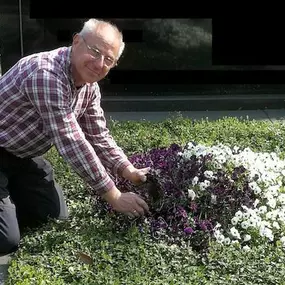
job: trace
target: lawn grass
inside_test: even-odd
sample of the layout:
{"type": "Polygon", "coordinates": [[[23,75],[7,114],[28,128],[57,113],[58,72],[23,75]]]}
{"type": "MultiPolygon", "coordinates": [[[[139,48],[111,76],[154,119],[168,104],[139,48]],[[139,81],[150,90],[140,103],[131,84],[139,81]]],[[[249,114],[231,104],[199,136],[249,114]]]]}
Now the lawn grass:
{"type": "MultiPolygon", "coordinates": [[[[20,249],[15,255],[9,268],[8,284],[18,285],[23,284],[70,284],[123,285],[134,284],[138,285],[199,284],[215,285],[220,284],[263,284],[270,285],[285,284],[285,255],[281,248],[267,244],[254,248],[251,252],[241,250],[234,245],[226,249],[214,243],[210,245],[210,251],[206,254],[197,253],[188,246],[168,246],[161,241],[150,239],[147,230],[141,232],[136,227],[120,228],[112,216],[101,216],[100,211],[100,205],[95,203],[90,196],[88,187],[82,181],[65,163],[53,148],[46,156],[54,166],[58,182],[63,186],[66,195],[70,213],[70,219],[66,221],[52,221],[47,225],[34,232],[27,233],[22,240],[20,249]],[[78,257],[80,252],[84,253],[92,258],[92,263],[88,264],[78,257]]],[[[255,151],[274,151],[283,158],[285,154],[285,125],[279,122],[260,121],[232,118],[225,118],[215,121],[202,120],[198,121],[178,117],[160,122],[109,122],[110,131],[118,143],[128,155],[175,143],[183,145],[190,141],[208,145],[220,143],[232,146],[250,147],[255,151]]]]}

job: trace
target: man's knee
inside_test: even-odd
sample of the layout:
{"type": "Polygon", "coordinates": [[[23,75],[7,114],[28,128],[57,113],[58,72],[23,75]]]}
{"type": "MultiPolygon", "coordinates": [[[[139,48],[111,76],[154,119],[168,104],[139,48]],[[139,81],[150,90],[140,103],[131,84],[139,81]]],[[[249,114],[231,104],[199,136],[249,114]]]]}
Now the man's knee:
{"type": "Polygon", "coordinates": [[[20,239],[20,235],[18,230],[15,230],[5,234],[0,232],[0,255],[7,254],[16,251],[19,245],[20,239]]]}
{"type": "Polygon", "coordinates": [[[42,175],[47,178],[50,178],[52,181],[54,178],[54,171],[53,167],[49,161],[43,157],[41,156],[33,158],[32,158],[29,165],[32,168],[33,172],[38,173],[42,172],[42,175]]]}
{"type": "Polygon", "coordinates": [[[1,254],[5,254],[10,252],[17,248],[20,241],[20,232],[17,218],[16,213],[16,209],[9,196],[8,197],[2,198],[0,200],[0,252],[1,254]]]}

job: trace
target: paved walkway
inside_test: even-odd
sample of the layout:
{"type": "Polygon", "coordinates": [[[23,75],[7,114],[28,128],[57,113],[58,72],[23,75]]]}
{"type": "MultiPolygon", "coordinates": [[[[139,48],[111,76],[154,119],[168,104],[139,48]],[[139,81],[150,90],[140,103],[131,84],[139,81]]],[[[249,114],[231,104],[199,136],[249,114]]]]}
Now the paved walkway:
{"type": "MultiPolygon", "coordinates": [[[[285,122],[285,109],[281,109],[279,110],[265,110],[267,111],[259,110],[253,110],[245,111],[247,110],[235,111],[200,111],[184,112],[180,112],[181,115],[186,118],[191,118],[197,120],[204,118],[208,118],[210,120],[215,120],[224,117],[232,117],[245,118],[257,120],[270,120],[274,121],[276,120],[280,120],[285,122]]],[[[176,113],[162,112],[119,112],[107,113],[106,111],[106,118],[120,121],[133,120],[161,121],[167,118],[173,117],[176,113]]],[[[4,284],[4,280],[7,273],[9,258],[8,256],[0,257],[0,285],[4,284]]]]}
{"type": "Polygon", "coordinates": [[[0,285],[4,285],[4,281],[7,275],[8,266],[9,258],[10,260],[9,256],[5,255],[6,256],[0,256],[0,285]]]}

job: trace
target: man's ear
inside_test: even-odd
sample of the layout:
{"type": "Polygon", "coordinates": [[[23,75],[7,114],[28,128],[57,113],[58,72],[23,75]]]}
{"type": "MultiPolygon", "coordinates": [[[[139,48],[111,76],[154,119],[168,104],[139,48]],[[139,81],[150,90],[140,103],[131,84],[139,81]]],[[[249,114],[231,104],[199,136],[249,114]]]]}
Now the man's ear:
{"type": "Polygon", "coordinates": [[[80,37],[81,36],[77,33],[74,33],[72,37],[72,43],[73,45],[78,44],[80,37]]]}

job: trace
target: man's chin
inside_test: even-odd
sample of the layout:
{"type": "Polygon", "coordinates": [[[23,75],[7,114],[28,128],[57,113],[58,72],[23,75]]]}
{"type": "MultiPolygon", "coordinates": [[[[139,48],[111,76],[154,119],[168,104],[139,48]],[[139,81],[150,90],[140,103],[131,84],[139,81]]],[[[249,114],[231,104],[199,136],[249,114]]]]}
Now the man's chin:
{"type": "Polygon", "coordinates": [[[92,74],[94,75],[90,76],[86,76],[85,81],[87,82],[85,83],[90,83],[90,84],[100,81],[102,78],[100,76],[92,74]]]}

